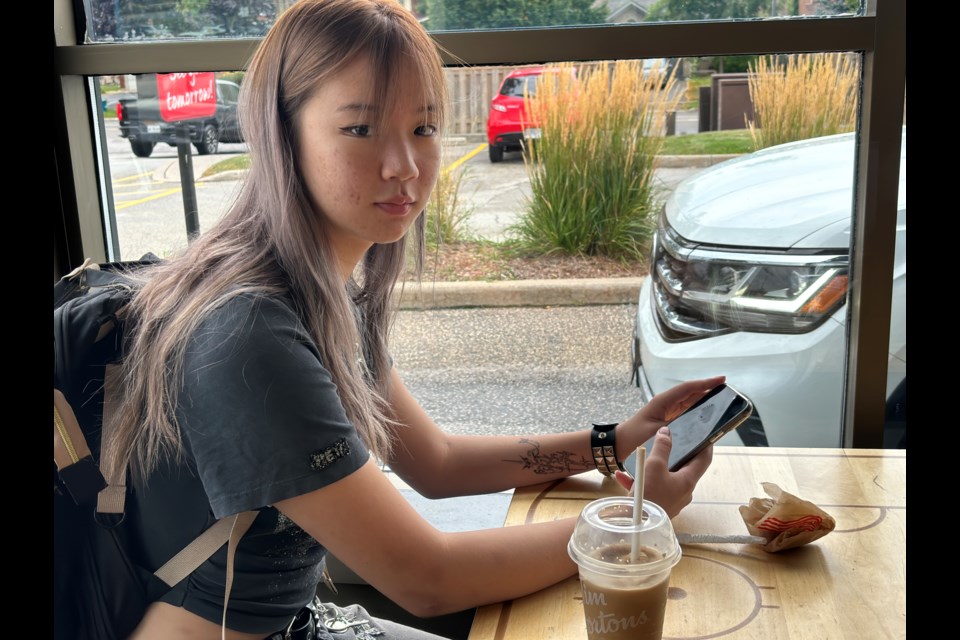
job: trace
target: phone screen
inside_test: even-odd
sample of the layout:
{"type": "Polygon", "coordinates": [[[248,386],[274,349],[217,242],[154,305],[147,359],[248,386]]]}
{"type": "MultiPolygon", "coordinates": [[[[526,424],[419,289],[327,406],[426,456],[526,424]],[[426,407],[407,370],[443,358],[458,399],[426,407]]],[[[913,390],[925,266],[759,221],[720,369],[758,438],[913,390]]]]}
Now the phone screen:
{"type": "MultiPolygon", "coordinates": [[[[682,461],[692,452],[731,421],[744,416],[744,411],[750,407],[750,402],[729,386],[723,384],[714,389],[686,411],[668,424],[672,437],[672,446],[668,467],[674,471],[682,461]]],[[[635,451],[624,465],[631,474],[634,468],[635,460],[635,451]]],[[[645,443],[648,454],[653,450],[654,437],[645,443]]]]}

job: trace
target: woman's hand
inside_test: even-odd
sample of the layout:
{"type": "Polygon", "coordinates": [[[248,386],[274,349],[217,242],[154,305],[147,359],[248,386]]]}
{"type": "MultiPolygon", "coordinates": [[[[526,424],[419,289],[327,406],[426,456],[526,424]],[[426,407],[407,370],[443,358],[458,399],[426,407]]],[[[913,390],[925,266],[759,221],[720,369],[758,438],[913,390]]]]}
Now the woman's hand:
{"type": "MultiPolygon", "coordinates": [[[[657,432],[652,452],[646,455],[644,465],[644,499],[655,503],[663,508],[672,519],[686,506],[692,501],[693,492],[698,482],[712,462],[713,444],[707,447],[680,469],[674,472],[668,471],[668,462],[672,444],[670,429],[664,426],[657,432]]],[[[623,487],[632,492],[634,479],[630,474],[617,470],[614,477],[623,487]]]]}
{"type": "MultiPolygon", "coordinates": [[[[725,382],[725,376],[717,376],[710,378],[688,381],[679,384],[654,396],[646,405],[640,409],[634,417],[638,417],[645,422],[652,422],[662,426],[674,419],[699,400],[707,393],[718,385],[725,382]]],[[[647,437],[652,436],[655,431],[653,429],[647,437]]]]}
{"type": "MultiPolygon", "coordinates": [[[[645,443],[652,435],[656,434],[652,451],[646,453],[644,469],[644,498],[653,502],[664,508],[671,518],[677,515],[692,499],[694,489],[712,461],[712,444],[683,467],[675,472],[668,471],[668,462],[672,444],[670,430],[665,425],[695,403],[712,389],[726,380],[724,376],[684,382],[656,395],[630,419],[621,424],[617,439],[631,434],[639,444],[645,443]]],[[[615,477],[621,485],[630,490],[634,479],[628,474],[618,471],[615,477]]]]}

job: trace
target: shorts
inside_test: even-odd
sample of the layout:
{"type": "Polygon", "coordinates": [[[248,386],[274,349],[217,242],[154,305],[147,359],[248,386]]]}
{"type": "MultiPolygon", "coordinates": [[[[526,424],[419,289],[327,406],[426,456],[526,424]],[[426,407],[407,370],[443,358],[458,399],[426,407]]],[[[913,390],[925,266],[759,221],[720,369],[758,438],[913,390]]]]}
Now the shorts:
{"type": "Polygon", "coordinates": [[[332,603],[325,603],[316,598],[295,617],[289,628],[270,635],[264,640],[450,640],[431,633],[382,619],[374,618],[360,604],[341,607],[332,603]]]}

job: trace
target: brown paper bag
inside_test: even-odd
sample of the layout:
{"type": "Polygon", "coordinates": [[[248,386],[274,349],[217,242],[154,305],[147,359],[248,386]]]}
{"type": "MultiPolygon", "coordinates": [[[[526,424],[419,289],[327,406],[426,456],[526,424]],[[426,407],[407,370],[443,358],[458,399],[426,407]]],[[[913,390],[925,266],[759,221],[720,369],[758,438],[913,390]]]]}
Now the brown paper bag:
{"type": "Polygon", "coordinates": [[[812,503],[784,491],[774,483],[763,482],[762,485],[769,498],[751,498],[749,504],[739,507],[740,513],[751,535],[763,537],[768,541],[762,548],[770,552],[776,552],[806,544],[824,536],[835,528],[834,518],[812,503]]]}

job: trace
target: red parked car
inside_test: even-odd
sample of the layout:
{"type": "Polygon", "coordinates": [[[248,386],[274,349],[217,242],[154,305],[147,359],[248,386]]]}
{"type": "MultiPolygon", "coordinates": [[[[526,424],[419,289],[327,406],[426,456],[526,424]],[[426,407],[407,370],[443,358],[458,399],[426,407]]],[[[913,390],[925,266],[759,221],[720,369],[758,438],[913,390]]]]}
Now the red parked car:
{"type": "Polygon", "coordinates": [[[529,67],[515,70],[505,77],[496,96],[492,99],[487,124],[487,132],[489,148],[489,157],[491,162],[501,162],[505,151],[522,151],[524,139],[535,139],[539,134],[538,124],[527,119],[524,102],[525,91],[531,97],[536,95],[537,84],[541,74],[556,69],[541,67],[529,67]]]}

